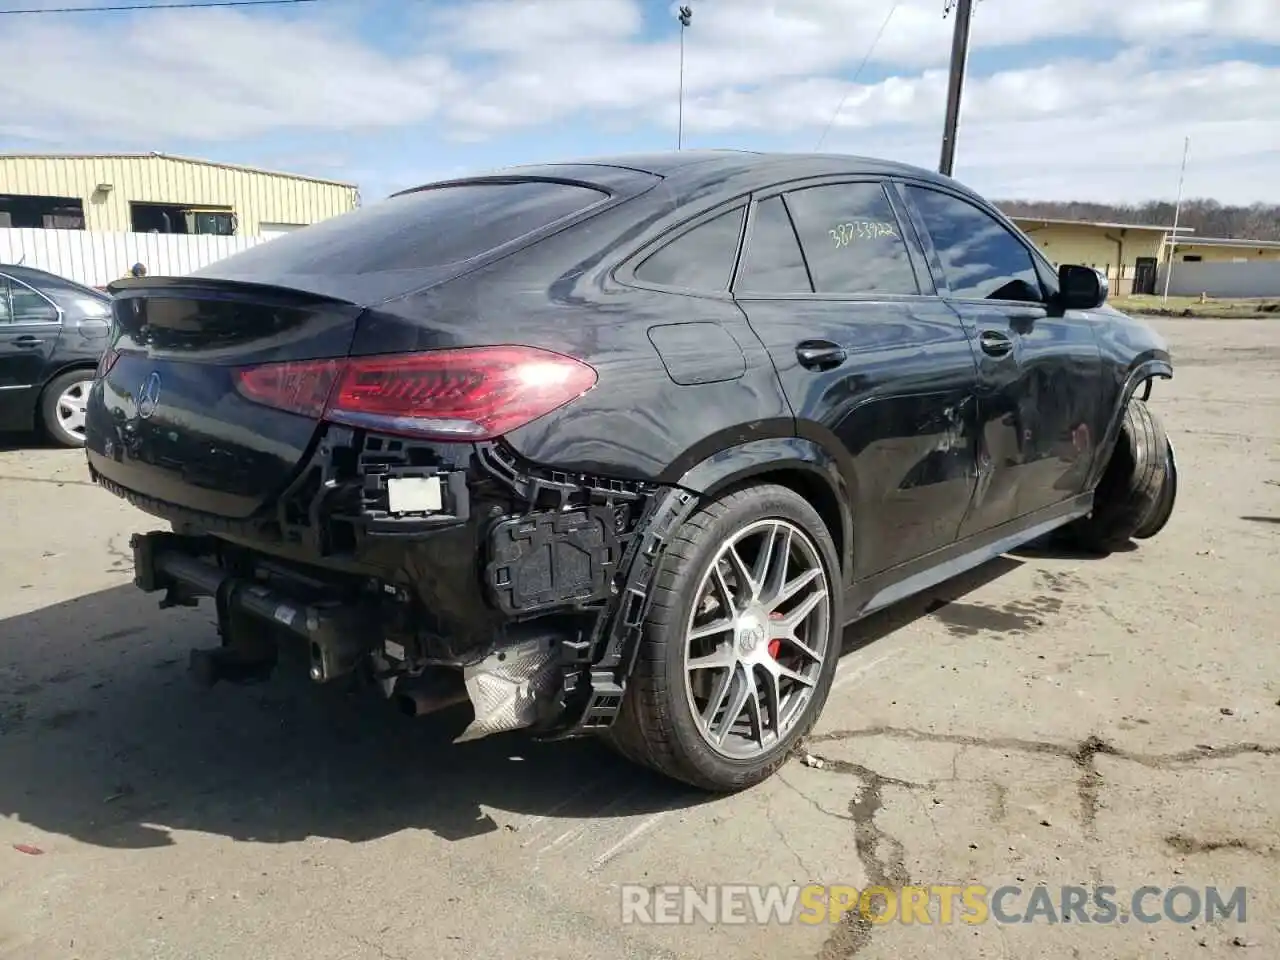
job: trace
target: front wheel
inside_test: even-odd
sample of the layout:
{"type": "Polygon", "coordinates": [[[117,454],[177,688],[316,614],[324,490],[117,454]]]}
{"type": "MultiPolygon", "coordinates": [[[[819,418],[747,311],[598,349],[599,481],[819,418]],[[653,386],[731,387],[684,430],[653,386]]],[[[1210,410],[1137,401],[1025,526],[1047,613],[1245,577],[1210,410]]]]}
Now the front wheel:
{"type": "Polygon", "coordinates": [[[784,762],[797,741],[811,729],[825,703],[838,661],[843,622],[835,544],[820,516],[804,498],[782,485],[762,484],[741,489],[705,505],[686,521],[671,541],[654,579],[654,599],[642,630],[641,647],[619,717],[608,733],[608,740],[627,757],[694,786],[718,792],[738,791],[766,779],[784,762]]]}
{"type": "Polygon", "coordinates": [[[73,370],[62,374],[50,381],[43,392],[41,403],[41,425],[50,439],[65,447],[82,447],[85,440],[85,413],[89,392],[94,380],[94,372],[90,370],[73,370]]]}
{"type": "Polygon", "coordinates": [[[1080,546],[1093,552],[1105,554],[1120,549],[1134,538],[1142,539],[1153,535],[1168,519],[1176,492],[1176,474],[1171,481],[1172,449],[1159,417],[1141,400],[1135,397],[1128,402],[1120,434],[1108,465],[1095,491],[1093,508],[1090,514],[1068,525],[1065,532],[1080,546]]]}

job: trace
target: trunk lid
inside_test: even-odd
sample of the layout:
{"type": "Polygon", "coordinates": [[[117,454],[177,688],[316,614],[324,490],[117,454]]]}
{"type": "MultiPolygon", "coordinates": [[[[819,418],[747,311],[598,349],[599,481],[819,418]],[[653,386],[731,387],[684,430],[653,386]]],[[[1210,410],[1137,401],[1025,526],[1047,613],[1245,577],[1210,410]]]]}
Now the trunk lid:
{"type": "MultiPolygon", "coordinates": [[[[112,284],[114,341],[88,400],[86,446],[90,464],[109,482],[147,498],[228,518],[244,519],[269,506],[295,476],[320,432],[322,410],[268,400],[306,377],[318,384],[317,366],[350,356],[358,325],[364,327],[356,353],[386,354],[455,347],[457,316],[431,308],[406,319],[381,316],[390,301],[431,290],[505,256],[654,184],[654,177],[607,167],[567,167],[430,185],[269,240],[180,278],[150,277],[126,279],[112,284]],[[249,395],[238,370],[275,364],[249,395]]],[[[448,370],[419,370],[409,374],[447,389],[448,370]]],[[[396,372],[380,371],[384,383],[396,372]]]]}
{"type": "Polygon", "coordinates": [[[157,278],[130,282],[113,302],[113,341],[91,394],[87,412],[86,448],[90,464],[106,479],[132,492],[182,507],[231,518],[249,517],[281,492],[301,465],[318,433],[319,419],[266,407],[246,399],[234,389],[236,368],[286,360],[347,357],[362,309],[358,305],[302,291],[222,280],[157,278]]]}

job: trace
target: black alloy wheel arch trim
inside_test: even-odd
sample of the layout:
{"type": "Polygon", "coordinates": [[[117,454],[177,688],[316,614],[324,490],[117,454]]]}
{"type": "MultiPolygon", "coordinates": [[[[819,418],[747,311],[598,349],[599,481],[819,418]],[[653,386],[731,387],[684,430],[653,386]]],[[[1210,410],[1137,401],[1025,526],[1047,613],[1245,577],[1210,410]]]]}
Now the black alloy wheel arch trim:
{"type": "Polygon", "coordinates": [[[711,498],[730,488],[755,480],[770,482],[770,477],[785,473],[801,473],[823,485],[836,504],[840,514],[840,530],[830,531],[840,546],[838,557],[842,586],[847,588],[854,578],[853,562],[854,520],[851,507],[855,491],[849,489],[835,456],[814,440],[805,437],[791,436],[759,439],[728,447],[708,457],[684,473],[673,485],[704,498],[711,498]]]}

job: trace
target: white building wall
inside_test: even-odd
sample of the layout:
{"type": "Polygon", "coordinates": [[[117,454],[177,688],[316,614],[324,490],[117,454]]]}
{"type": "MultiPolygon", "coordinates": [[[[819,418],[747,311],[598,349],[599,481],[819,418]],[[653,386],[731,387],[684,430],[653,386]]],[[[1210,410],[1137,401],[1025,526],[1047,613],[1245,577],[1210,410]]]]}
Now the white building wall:
{"type": "MultiPolygon", "coordinates": [[[[1203,293],[1211,297],[1230,298],[1257,298],[1280,297],[1280,261],[1255,261],[1246,262],[1193,262],[1175,261],[1169,288],[1170,295],[1197,296],[1203,293]]],[[[1168,264],[1160,264],[1155,291],[1163,293],[1168,264]]]]}
{"type": "Polygon", "coordinates": [[[150,276],[181,276],[270,239],[262,236],[222,236],[155,234],[26,228],[0,229],[0,263],[21,264],[45,270],[91,286],[103,286],[126,275],[134,263],[142,263],[150,276]]]}

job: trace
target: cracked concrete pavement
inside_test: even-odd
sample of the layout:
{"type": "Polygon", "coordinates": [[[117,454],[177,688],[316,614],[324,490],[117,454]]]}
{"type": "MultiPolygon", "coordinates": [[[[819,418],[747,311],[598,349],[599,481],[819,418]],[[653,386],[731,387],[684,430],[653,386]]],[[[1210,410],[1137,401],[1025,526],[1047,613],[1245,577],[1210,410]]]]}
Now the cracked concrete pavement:
{"type": "Polygon", "coordinates": [[[741,795],[713,800],[632,768],[594,743],[533,744],[516,735],[451,746],[466,716],[412,721],[338,691],[310,687],[301,673],[258,686],[195,691],[182,674],[188,648],[214,642],[209,610],[162,611],[131,587],[127,540],[147,519],[86,482],[82,456],[17,440],[0,450],[0,568],[0,957],[28,960],[299,958],[610,957],[1034,958],[1267,957],[1280,956],[1280,590],[1280,322],[1159,320],[1175,354],[1176,380],[1157,385],[1153,402],[1177,445],[1183,485],[1172,524],[1156,539],[1105,559],[1028,548],[850,628],[835,688],[819,726],[777,778],[741,795]],[[621,926],[620,884],[807,883],[889,887],[965,883],[1115,886],[1120,904],[1140,886],[1247,887],[1247,922],[901,924],[621,926]]]}

